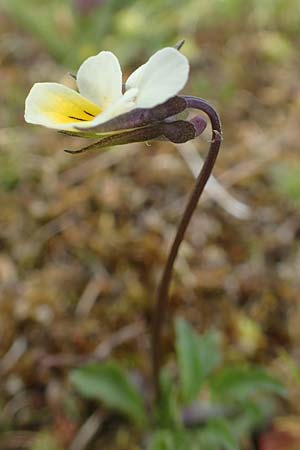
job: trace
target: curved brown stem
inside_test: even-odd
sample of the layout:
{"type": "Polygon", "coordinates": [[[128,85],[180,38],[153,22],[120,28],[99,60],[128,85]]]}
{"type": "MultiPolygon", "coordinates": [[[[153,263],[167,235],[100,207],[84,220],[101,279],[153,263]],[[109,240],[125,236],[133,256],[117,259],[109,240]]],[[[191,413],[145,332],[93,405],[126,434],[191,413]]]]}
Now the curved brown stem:
{"type": "Polygon", "coordinates": [[[194,188],[190,196],[180,222],[166,262],[157,294],[157,298],[154,310],[152,328],[152,374],[156,400],[159,400],[160,396],[159,374],[162,361],[162,332],[167,310],[169,299],[169,291],[173,268],[180,246],[184,238],[185,233],[206,184],[212,172],[218,154],[222,139],[222,131],[220,119],[218,114],[212,106],[206,101],[196,97],[184,96],[188,107],[200,110],[206,113],[210,120],[212,128],[212,138],[209,150],[206,159],[199,175],[196,180],[194,188]]]}

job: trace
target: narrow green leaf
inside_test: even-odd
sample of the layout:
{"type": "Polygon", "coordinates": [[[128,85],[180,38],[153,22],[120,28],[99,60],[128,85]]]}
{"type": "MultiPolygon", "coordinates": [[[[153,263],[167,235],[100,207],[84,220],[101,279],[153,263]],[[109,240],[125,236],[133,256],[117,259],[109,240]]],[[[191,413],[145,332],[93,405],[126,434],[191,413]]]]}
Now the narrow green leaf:
{"type": "Polygon", "coordinates": [[[167,368],[163,368],[160,373],[160,383],[161,391],[160,400],[157,405],[156,410],[156,415],[158,424],[162,428],[167,428],[180,429],[180,410],[178,402],[178,390],[173,378],[172,374],[167,368]]]}
{"type": "Polygon", "coordinates": [[[176,339],[176,344],[177,356],[180,372],[181,392],[184,403],[188,403],[195,399],[195,398],[199,392],[205,376],[203,364],[199,357],[198,340],[198,335],[186,321],[180,318],[175,321],[176,339]]]}
{"type": "Polygon", "coordinates": [[[208,450],[219,450],[223,449],[230,450],[238,450],[238,445],[236,440],[231,430],[228,422],[224,419],[216,419],[211,421],[198,433],[197,440],[203,449],[208,450]]]}
{"type": "Polygon", "coordinates": [[[194,400],[199,393],[206,376],[220,363],[220,355],[216,335],[211,333],[201,337],[196,332],[185,320],[178,318],[175,323],[176,339],[176,348],[180,374],[181,391],[183,402],[187,404],[194,400]]]}
{"type": "Polygon", "coordinates": [[[114,362],[102,364],[95,363],[87,365],[78,369],[73,370],[71,374],[71,380],[75,387],[83,396],[94,399],[99,399],[108,407],[119,411],[134,420],[137,424],[142,425],[146,423],[146,414],[143,399],[141,395],[129,379],[127,374],[114,362]]]}
{"type": "Polygon", "coordinates": [[[241,401],[245,400],[258,393],[269,392],[284,396],[286,395],[286,390],[282,383],[262,369],[256,368],[239,368],[226,368],[221,370],[214,378],[211,383],[211,388],[213,393],[217,398],[241,401]]]}
{"type": "Polygon", "coordinates": [[[209,375],[215,368],[219,366],[222,360],[221,351],[220,353],[219,337],[218,333],[211,331],[203,335],[198,337],[198,343],[199,357],[202,362],[204,369],[205,376],[209,375]]]}

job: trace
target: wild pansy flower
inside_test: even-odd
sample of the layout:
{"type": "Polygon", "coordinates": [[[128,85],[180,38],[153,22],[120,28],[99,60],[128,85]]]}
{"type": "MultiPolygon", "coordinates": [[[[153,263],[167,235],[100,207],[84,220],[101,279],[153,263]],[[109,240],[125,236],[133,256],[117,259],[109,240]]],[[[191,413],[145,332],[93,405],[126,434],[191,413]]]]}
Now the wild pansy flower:
{"type": "Polygon", "coordinates": [[[123,86],[122,81],[122,72],[117,58],[110,52],[104,51],[95,56],[88,58],[80,67],[76,77],[79,92],[56,83],[38,83],[33,86],[26,100],[25,111],[25,120],[29,123],[42,125],[73,136],[82,137],[101,138],[95,143],[76,151],[66,150],[71,153],[78,153],[88,150],[129,143],[147,141],[154,139],[162,140],[167,139],[176,143],[182,143],[193,139],[204,131],[207,124],[201,114],[188,120],[181,114],[189,109],[195,109],[205,113],[210,119],[212,137],[209,150],[188,201],[180,222],[167,259],[157,293],[157,299],[154,311],[152,330],[152,369],[156,398],[160,400],[160,369],[162,361],[162,347],[161,342],[163,325],[166,318],[170,285],[174,263],[187,228],[215,164],[222,141],[222,128],[218,113],[206,100],[191,96],[177,96],[188,80],[189,66],[188,59],[179,52],[183,41],[174,48],[168,47],[158,51],[144,64],[131,74],[123,86]]]}
{"type": "Polygon", "coordinates": [[[102,138],[97,142],[78,151],[82,152],[88,149],[156,139],[168,139],[174,142],[185,142],[200,134],[206,126],[206,122],[200,115],[190,121],[178,119],[177,115],[185,110],[188,105],[184,97],[177,96],[187,82],[189,73],[189,63],[186,57],[175,48],[167,47],[158,51],[144,64],[134,71],[123,86],[122,73],[119,61],[113,53],[106,51],[101,51],[98,55],[90,57],[81,65],[75,78],[79,92],[60,84],[48,82],[34,84],[25,102],[25,122],[36,124],[55,129],[70,135],[81,137],[102,138]]]}

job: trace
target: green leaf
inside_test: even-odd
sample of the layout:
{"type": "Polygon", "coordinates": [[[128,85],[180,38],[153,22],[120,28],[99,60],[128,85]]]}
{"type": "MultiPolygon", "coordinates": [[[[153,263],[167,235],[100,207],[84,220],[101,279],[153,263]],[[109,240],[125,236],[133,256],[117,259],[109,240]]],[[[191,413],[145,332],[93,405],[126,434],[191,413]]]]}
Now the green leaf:
{"type": "Polygon", "coordinates": [[[209,422],[205,427],[200,430],[172,430],[164,429],[156,431],[153,436],[150,446],[147,450],[225,450],[239,450],[235,439],[227,421],[222,419],[218,419],[209,422]]]}
{"type": "Polygon", "coordinates": [[[191,437],[187,432],[183,431],[178,431],[163,429],[155,432],[153,436],[148,450],[199,450],[199,447],[192,441],[191,437]]]}
{"type": "Polygon", "coordinates": [[[171,430],[164,430],[160,431],[157,431],[154,435],[152,439],[151,443],[149,447],[149,450],[173,450],[174,446],[174,438],[172,433],[171,430]]]}
{"type": "Polygon", "coordinates": [[[71,380],[75,387],[83,396],[94,399],[99,399],[108,407],[121,412],[132,419],[139,425],[143,425],[147,422],[144,403],[141,395],[129,379],[127,374],[113,361],[108,363],[98,364],[96,363],[87,365],[78,369],[73,370],[71,374],[71,380]]]}
{"type": "Polygon", "coordinates": [[[230,425],[231,425],[231,429],[237,439],[241,439],[248,435],[252,432],[259,427],[260,428],[265,424],[269,422],[275,413],[275,405],[271,398],[262,398],[259,402],[247,401],[243,402],[242,409],[236,416],[231,418],[230,425]]]}
{"type": "Polygon", "coordinates": [[[211,333],[205,335],[201,338],[196,332],[185,320],[178,318],[175,323],[176,339],[176,348],[180,374],[181,391],[183,402],[187,404],[194,400],[198,394],[206,377],[219,363],[221,359],[216,335],[211,333]]]}
{"type": "Polygon", "coordinates": [[[157,422],[161,428],[171,428],[178,429],[180,426],[180,411],[178,401],[178,391],[174,382],[171,372],[166,368],[161,370],[160,377],[161,397],[156,409],[157,422]]]}
{"type": "Polygon", "coordinates": [[[219,398],[239,401],[243,401],[258,393],[269,392],[285,396],[286,394],[286,390],[282,383],[262,369],[256,368],[237,368],[226,368],[221,370],[214,378],[211,383],[211,388],[215,397],[219,398]]]}
{"type": "Polygon", "coordinates": [[[198,342],[199,338],[197,334],[185,320],[180,318],[175,321],[176,339],[176,346],[178,363],[180,372],[181,392],[184,403],[189,403],[195,399],[201,388],[205,376],[204,367],[199,356],[198,342]]]}
{"type": "Polygon", "coordinates": [[[198,432],[197,438],[197,442],[201,445],[201,449],[210,450],[219,450],[223,449],[230,450],[238,450],[238,445],[234,436],[227,421],[223,419],[216,419],[209,422],[202,430],[198,432]]]}
{"type": "Polygon", "coordinates": [[[219,334],[215,332],[211,331],[202,336],[198,336],[198,342],[199,358],[202,362],[204,369],[205,376],[209,375],[214,369],[220,365],[222,358],[220,350],[219,339],[219,334]]]}

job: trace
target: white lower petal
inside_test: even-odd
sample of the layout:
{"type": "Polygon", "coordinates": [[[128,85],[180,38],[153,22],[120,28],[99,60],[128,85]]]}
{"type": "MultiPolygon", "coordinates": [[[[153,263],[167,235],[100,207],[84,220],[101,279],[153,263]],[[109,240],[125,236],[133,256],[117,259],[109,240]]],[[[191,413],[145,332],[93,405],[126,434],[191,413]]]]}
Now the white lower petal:
{"type": "Polygon", "coordinates": [[[86,123],[92,121],[94,117],[98,116],[101,112],[100,107],[82,96],[75,91],[65,86],[55,83],[35,83],[26,99],[25,106],[25,121],[29,123],[43,125],[43,126],[60,130],[74,130],[77,123],[86,123]]]}
{"type": "Polygon", "coordinates": [[[126,84],[126,88],[138,88],[139,91],[136,100],[136,107],[148,108],[155,106],[164,102],[177,94],[184,86],[188,80],[189,68],[189,64],[187,58],[174,48],[168,47],[157,52],[143,65],[138,68],[128,79],[126,84]]]}
{"type": "Polygon", "coordinates": [[[122,71],[118,59],[113,53],[106,51],[102,51],[98,55],[90,57],[80,66],[77,75],[77,83],[79,91],[82,95],[91,101],[99,105],[102,109],[106,109],[109,105],[119,99],[122,95],[122,71]]]}
{"type": "Polygon", "coordinates": [[[89,122],[81,122],[76,124],[76,129],[85,129],[95,127],[115,117],[125,113],[135,108],[136,106],[134,101],[138,92],[138,89],[129,89],[124,95],[115,102],[107,109],[100,114],[91,121],[89,122]]]}

